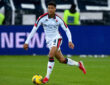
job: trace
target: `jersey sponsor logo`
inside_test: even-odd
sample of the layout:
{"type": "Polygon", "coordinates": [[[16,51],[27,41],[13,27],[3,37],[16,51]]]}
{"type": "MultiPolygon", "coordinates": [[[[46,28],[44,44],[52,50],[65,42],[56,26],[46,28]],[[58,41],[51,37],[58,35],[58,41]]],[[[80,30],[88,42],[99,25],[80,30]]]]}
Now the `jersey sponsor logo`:
{"type": "Polygon", "coordinates": [[[59,25],[58,24],[54,25],[50,24],[49,25],[44,23],[43,26],[54,30],[55,28],[56,30],[59,25]]]}

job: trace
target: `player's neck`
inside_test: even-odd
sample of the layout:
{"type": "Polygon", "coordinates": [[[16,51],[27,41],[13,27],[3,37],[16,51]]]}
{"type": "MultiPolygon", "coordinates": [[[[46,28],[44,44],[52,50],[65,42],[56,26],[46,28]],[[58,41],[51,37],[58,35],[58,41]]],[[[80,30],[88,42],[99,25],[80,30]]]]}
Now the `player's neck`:
{"type": "Polygon", "coordinates": [[[55,16],[55,14],[50,14],[49,16],[50,18],[54,18],[55,16]]]}

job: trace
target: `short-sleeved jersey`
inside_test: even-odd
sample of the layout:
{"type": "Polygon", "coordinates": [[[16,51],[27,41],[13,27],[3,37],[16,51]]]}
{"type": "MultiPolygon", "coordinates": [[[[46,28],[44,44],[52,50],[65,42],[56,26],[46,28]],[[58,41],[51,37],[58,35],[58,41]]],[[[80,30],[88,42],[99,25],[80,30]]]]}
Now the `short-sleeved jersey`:
{"type": "Polygon", "coordinates": [[[56,38],[61,38],[61,36],[58,29],[59,29],[59,25],[60,26],[63,28],[67,35],[69,42],[72,42],[71,35],[70,31],[69,31],[68,27],[62,19],[56,14],[55,14],[54,18],[50,18],[48,14],[49,13],[46,13],[44,14],[39,17],[34,25],[33,29],[27,39],[25,43],[28,44],[30,40],[36,31],[39,27],[41,24],[43,26],[46,38],[46,40],[50,40],[55,38],[58,37],[56,38]]]}

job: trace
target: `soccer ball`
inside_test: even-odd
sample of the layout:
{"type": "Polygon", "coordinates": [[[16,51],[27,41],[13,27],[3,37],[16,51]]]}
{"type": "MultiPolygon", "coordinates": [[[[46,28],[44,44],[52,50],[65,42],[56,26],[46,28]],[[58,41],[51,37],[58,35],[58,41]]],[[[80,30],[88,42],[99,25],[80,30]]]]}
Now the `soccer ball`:
{"type": "Polygon", "coordinates": [[[42,83],[42,79],[44,78],[40,75],[34,75],[32,78],[32,82],[37,85],[43,84],[42,83]]]}

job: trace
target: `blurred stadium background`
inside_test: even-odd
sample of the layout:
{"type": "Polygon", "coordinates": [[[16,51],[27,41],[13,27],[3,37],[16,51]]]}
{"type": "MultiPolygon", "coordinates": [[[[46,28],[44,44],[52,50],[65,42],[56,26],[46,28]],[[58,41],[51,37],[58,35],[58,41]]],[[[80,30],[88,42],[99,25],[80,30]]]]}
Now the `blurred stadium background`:
{"type": "MultiPolygon", "coordinates": [[[[18,0],[20,1],[12,0],[0,0],[0,6],[1,10],[0,12],[4,13],[6,18],[5,17],[5,21],[4,24],[7,25],[33,25],[33,24],[38,17],[42,14],[46,12],[47,12],[47,3],[51,0],[18,0]]],[[[57,13],[63,17],[63,13],[65,9],[69,9],[72,3],[75,3],[77,6],[77,10],[80,11],[80,16],[81,24],[84,25],[110,25],[110,0],[56,0],[57,6],[57,13]]]]}
{"type": "MultiPolygon", "coordinates": [[[[62,17],[63,19],[64,15],[64,10],[69,9],[70,9],[72,3],[75,3],[77,7],[76,8],[79,13],[80,11],[80,21],[81,25],[80,26],[76,26],[68,25],[73,37],[72,38],[75,45],[75,49],[73,50],[69,49],[68,46],[67,38],[63,30],[61,29],[60,28],[61,33],[63,36],[63,41],[61,49],[64,55],[76,60],[83,60],[85,64],[85,66],[87,70],[87,75],[85,76],[80,73],[74,66],[72,71],[72,67],[65,66],[61,64],[57,63],[55,68],[51,77],[50,83],[47,85],[100,85],[104,85],[102,84],[109,85],[110,83],[109,79],[110,65],[110,56],[109,58],[110,52],[110,0],[56,0],[57,7],[56,13],[62,17]],[[78,55],[76,56],[73,55],[78,55]]],[[[0,25],[0,85],[32,85],[31,81],[31,77],[35,74],[38,73],[44,76],[46,71],[46,66],[48,59],[47,55],[49,51],[46,45],[45,40],[45,35],[41,26],[38,31],[32,39],[32,40],[29,44],[29,49],[30,50],[26,51],[23,49],[23,45],[28,35],[31,30],[33,25],[38,17],[42,14],[47,12],[47,3],[51,0],[0,0],[0,13],[2,13],[5,17],[5,18],[2,25],[0,25]],[[24,55],[29,55],[27,56],[24,55]]]]}

